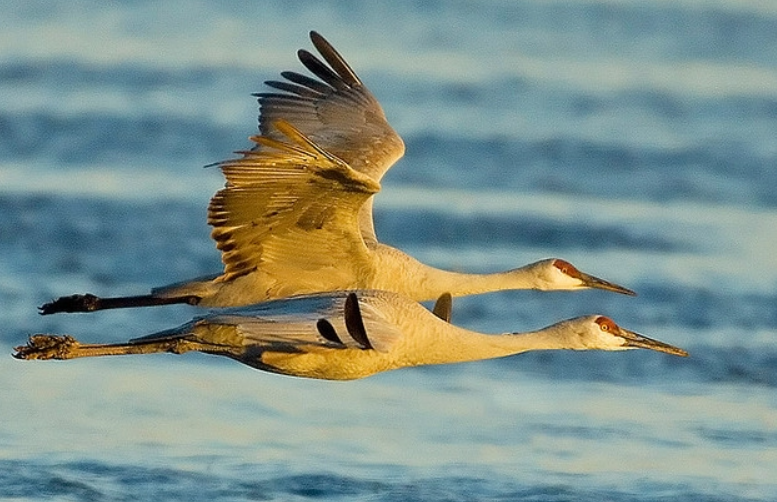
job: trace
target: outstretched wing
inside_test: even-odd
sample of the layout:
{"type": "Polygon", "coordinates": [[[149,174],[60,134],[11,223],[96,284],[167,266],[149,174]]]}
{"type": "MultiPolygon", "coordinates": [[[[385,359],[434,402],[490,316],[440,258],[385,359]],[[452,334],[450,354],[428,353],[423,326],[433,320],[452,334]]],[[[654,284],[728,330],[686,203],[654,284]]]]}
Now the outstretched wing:
{"type": "Polygon", "coordinates": [[[208,222],[213,227],[212,236],[221,252],[225,268],[222,280],[228,281],[258,269],[280,282],[288,281],[301,271],[314,271],[324,276],[328,273],[348,273],[350,267],[360,267],[368,258],[368,251],[358,227],[357,213],[366,200],[380,189],[380,184],[369,177],[354,170],[344,162],[325,151],[288,123],[282,120],[274,124],[282,140],[261,136],[251,138],[262,148],[241,153],[243,157],[218,164],[227,179],[226,187],[213,195],[208,210],[208,222]]]}
{"type": "Polygon", "coordinates": [[[180,327],[131,340],[131,344],[187,337],[194,334],[200,342],[218,345],[248,346],[290,353],[311,350],[316,347],[336,350],[345,348],[387,352],[403,337],[400,329],[385,316],[380,307],[372,304],[373,292],[369,290],[341,291],[298,296],[265,302],[249,306],[215,310],[180,327]],[[235,327],[221,331],[219,327],[235,327]]]}
{"type": "MultiPolygon", "coordinates": [[[[312,31],[309,36],[324,61],[304,49],[298,51],[299,60],[316,78],[290,71],[282,72],[283,81],[266,81],[267,85],[281,92],[256,93],[260,105],[259,128],[263,136],[280,140],[282,135],[274,126],[275,121],[286,120],[326,151],[342,160],[355,170],[369,176],[376,181],[380,181],[384,174],[404,153],[404,143],[388,123],[379,103],[337,51],[318,32],[312,31]]],[[[372,200],[363,206],[360,223],[365,239],[375,241],[375,236],[372,218],[372,200]]]]}

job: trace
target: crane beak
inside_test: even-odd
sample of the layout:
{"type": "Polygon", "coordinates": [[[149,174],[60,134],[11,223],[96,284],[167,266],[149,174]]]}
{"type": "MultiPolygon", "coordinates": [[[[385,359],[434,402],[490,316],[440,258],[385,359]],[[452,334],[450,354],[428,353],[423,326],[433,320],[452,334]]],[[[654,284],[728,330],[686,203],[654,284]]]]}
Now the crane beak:
{"type": "Polygon", "coordinates": [[[624,346],[628,348],[639,348],[652,350],[666,353],[683,357],[688,357],[689,353],[681,348],[673,346],[657,340],[652,339],[620,327],[618,335],[625,340],[624,346]]]}
{"type": "Polygon", "coordinates": [[[578,271],[579,274],[577,278],[581,281],[584,287],[609,291],[632,296],[636,296],[635,292],[629,289],[616,284],[591,275],[578,271]]]}

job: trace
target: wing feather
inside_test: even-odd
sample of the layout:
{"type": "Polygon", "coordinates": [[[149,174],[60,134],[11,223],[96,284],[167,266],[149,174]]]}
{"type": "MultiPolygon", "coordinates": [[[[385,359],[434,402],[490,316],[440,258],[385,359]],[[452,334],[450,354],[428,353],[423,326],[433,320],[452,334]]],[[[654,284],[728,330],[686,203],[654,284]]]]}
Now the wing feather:
{"type": "Polygon", "coordinates": [[[228,281],[257,269],[281,281],[296,269],[315,270],[319,269],[334,270],[350,263],[355,267],[368,260],[368,250],[359,230],[358,213],[363,204],[380,189],[379,183],[355,170],[320,147],[287,122],[279,122],[276,127],[286,140],[260,136],[251,139],[264,148],[241,152],[243,157],[218,164],[227,180],[226,187],[215,194],[209,203],[208,222],[213,227],[212,237],[221,253],[225,268],[222,280],[228,281]]]}
{"type": "Polygon", "coordinates": [[[325,61],[305,50],[298,51],[298,57],[303,64],[317,79],[293,71],[283,71],[280,76],[289,82],[271,80],[264,83],[283,93],[256,93],[260,106],[259,128],[262,136],[279,137],[273,123],[280,119],[287,120],[305,135],[329,152],[341,159],[357,171],[367,174],[378,182],[385,173],[404,153],[404,144],[398,135],[388,123],[380,104],[342,57],[321,35],[313,31],[310,35],[312,42],[325,61]],[[306,119],[294,122],[286,114],[294,111],[306,119]]]}
{"type": "Polygon", "coordinates": [[[311,31],[310,36],[312,42],[316,48],[329,65],[334,69],[338,76],[350,86],[363,85],[360,80],[344,59],[325,38],[315,31],[311,31]]]}
{"type": "Polygon", "coordinates": [[[300,61],[306,68],[336,90],[346,90],[350,89],[350,85],[342,77],[336,73],[325,64],[307,50],[301,49],[297,53],[300,61]]]}
{"type": "MultiPolygon", "coordinates": [[[[265,85],[283,91],[291,93],[303,98],[317,98],[318,93],[304,86],[282,81],[265,81],[265,85]]],[[[311,82],[317,82],[311,79],[310,79],[311,82]]]]}
{"type": "MultiPolygon", "coordinates": [[[[259,129],[262,136],[279,139],[283,136],[273,125],[279,120],[286,120],[322,148],[346,163],[353,169],[380,181],[385,173],[404,153],[404,143],[388,122],[378,101],[366,87],[340,54],[317,32],[312,31],[309,37],[324,61],[305,49],[298,51],[299,60],[316,78],[285,70],[280,76],[289,82],[272,80],[265,83],[279,92],[256,93],[260,106],[259,129]]],[[[359,217],[359,225],[365,241],[376,242],[372,213],[372,203],[363,205],[359,217]]]]}
{"type": "MultiPolygon", "coordinates": [[[[351,348],[389,352],[403,337],[402,330],[381,311],[386,305],[376,299],[372,291],[362,290],[354,292],[342,291],[299,296],[262,303],[252,306],[224,309],[199,318],[182,328],[160,334],[164,336],[180,336],[187,333],[197,324],[231,326],[237,327],[247,345],[271,346],[285,345],[308,351],[313,345],[332,349],[351,348]],[[353,338],[349,332],[346,317],[346,301],[350,295],[355,295],[368,343],[353,338]],[[339,343],[321,334],[318,325],[322,319],[333,328],[339,343]]],[[[159,338],[159,335],[153,335],[148,339],[159,338]]]]}

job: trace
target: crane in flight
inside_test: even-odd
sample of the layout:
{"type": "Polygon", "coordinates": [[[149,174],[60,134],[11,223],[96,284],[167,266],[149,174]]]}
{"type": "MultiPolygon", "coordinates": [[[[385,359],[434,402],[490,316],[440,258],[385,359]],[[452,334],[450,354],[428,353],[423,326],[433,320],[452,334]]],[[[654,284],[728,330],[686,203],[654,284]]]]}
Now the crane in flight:
{"type": "Polygon", "coordinates": [[[602,350],[615,351],[642,348],[680,356],[689,355],[683,349],[649,338],[620,327],[606,316],[592,315],[566,320],[537,331],[496,335],[483,334],[452,325],[409,298],[392,292],[375,290],[328,292],[271,301],[251,306],[216,310],[179,327],[119,344],[82,344],[71,336],[33,335],[25,346],[16,347],[14,357],[21,359],[70,359],[84,357],[169,352],[178,354],[195,351],[228,357],[257,369],[292,376],[331,380],[352,380],[403,367],[467,362],[503,357],[534,350],[602,350]]]}
{"type": "Polygon", "coordinates": [[[511,289],[568,290],[595,288],[631,295],[635,292],[581,271],[563,259],[547,259],[501,273],[485,274],[456,273],[427,266],[406,254],[377,240],[372,217],[373,195],[378,192],[383,174],[404,154],[404,143],[387,121],[379,103],[336,50],[319,33],[311,32],[311,40],[326,63],[306,50],[297,51],[300,62],[319,79],[293,72],[280,73],[285,80],[265,82],[278,92],[257,94],[260,104],[259,135],[251,138],[256,145],[239,158],[218,163],[226,178],[226,186],[211,199],[207,216],[224,265],[224,273],[154,289],[148,295],[102,298],[90,294],[61,297],[40,307],[41,314],[186,303],[206,307],[240,306],[298,294],[351,289],[382,289],[402,293],[418,301],[432,300],[447,291],[456,296],[511,289]]]}
{"type": "Polygon", "coordinates": [[[238,306],[301,294],[350,289],[379,289],[397,292],[419,301],[435,298],[445,292],[458,296],[504,289],[564,289],[597,288],[632,294],[630,290],[582,272],[563,260],[549,259],[508,271],[490,274],[470,274],[446,271],[427,266],[393,247],[364,239],[358,221],[359,209],[380,188],[380,184],[319,147],[289,123],[279,120],[274,126],[285,135],[285,142],[260,135],[251,139],[262,147],[244,152],[242,158],[220,164],[228,184],[212,198],[209,207],[209,222],[213,227],[212,236],[221,252],[225,266],[223,274],[216,277],[182,283],[154,290],[151,295],[136,297],[102,298],[84,295],[62,298],[41,308],[44,314],[71,309],[73,303],[87,311],[100,309],[185,302],[210,307],[238,306]]]}

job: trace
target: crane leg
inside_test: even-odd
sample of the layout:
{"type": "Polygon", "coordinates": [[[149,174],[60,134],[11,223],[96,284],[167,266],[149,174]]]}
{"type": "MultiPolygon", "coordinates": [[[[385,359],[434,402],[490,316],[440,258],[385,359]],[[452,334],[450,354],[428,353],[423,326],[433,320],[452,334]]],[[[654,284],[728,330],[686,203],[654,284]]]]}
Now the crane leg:
{"type": "Polygon", "coordinates": [[[197,305],[202,298],[195,296],[169,297],[158,297],[151,295],[103,298],[90,294],[63,296],[38,308],[41,315],[58,313],[89,312],[100,310],[179,304],[197,305]]]}
{"type": "Polygon", "coordinates": [[[184,338],[174,338],[142,342],[111,344],[82,344],[73,337],[68,335],[54,335],[38,334],[30,336],[27,345],[16,347],[13,356],[18,359],[30,360],[35,359],[58,359],[62,360],[87,357],[138,354],[145,354],[166,352],[180,354],[191,351],[199,351],[213,354],[230,355],[232,351],[227,347],[204,343],[184,338]]]}

